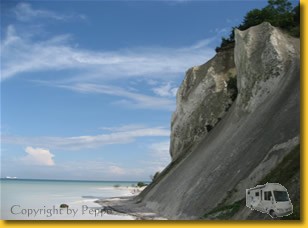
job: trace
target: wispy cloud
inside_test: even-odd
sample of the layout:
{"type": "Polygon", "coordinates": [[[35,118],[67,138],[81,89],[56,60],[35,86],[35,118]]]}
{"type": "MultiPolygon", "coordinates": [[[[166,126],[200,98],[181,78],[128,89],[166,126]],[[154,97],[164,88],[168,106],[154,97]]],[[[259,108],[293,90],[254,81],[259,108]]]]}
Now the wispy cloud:
{"type": "MultiPolygon", "coordinates": [[[[74,45],[72,36],[68,34],[64,34],[52,37],[46,40],[41,40],[23,32],[17,31],[15,25],[9,25],[6,29],[6,34],[4,38],[1,42],[2,64],[1,73],[1,83],[14,77],[29,77],[28,79],[38,83],[37,79],[32,80],[36,73],[40,73],[40,79],[39,83],[46,86],[51,86],[80,93],[99,94],[113,96],[119,99],[112,104],[133,108],[149,109],[174,110],[175,106],[175,102],[174,98],[177,88],[173,84],[177,77],[183,76],[185,71],[191,66],[200,64],[212,57],[214,52],[208,45],[214,40],[208,39],[199,41],[191,45],[177,48],[161,47],[132,47],[124,49],[110,51],[81,49],[74,45]],[[127,87],[111,86],[112,81],[125,80],[125,79],[136,80],[141,80],[158,83],[154,84],[148,84],[149,88],[140,92],[132,88],[127,87]]],[[[46,15],[53,16],[52,12],[39,11],[34,13],[30,5],[20,5],[19,8],[25,8],[29,15],[46,15]]]]}
{"type": "Polygon", "coordinates": [[[231,30],[229,27],[226,27],[222,28],[216,28],[213,30],[210,31],[218,35],[219,36],[223,36],[230,35],[228,34],[232,31],[231,30]]]}
{"type": "Polygon", "coordinates": [[[143,127],[130,130],[116,132],[112,132],[108,134],[91,135],[68,137],[27,137],[7,135],[1,135],[2,143],[22,145],[23,146],[28,145],[32,145],[36,147],[53,148],[57,149],[74,150],[79,150],[87,148],[97,148],[105,145],[116,144],[124,144],[132,142],[138,138],[143,137],[163,137],[161,136],[170,137],[170,132],[168,129],[160,127],[154,127],[150,128],[143,127]]]}
{"type": "Polygon", "coordinates": [[[53,11],[41,9],[35,9],[28,3],[18,3],[14,9],[13,10],[14,13],[17,19],[21,21],[25,22],[33,20],[46,19],[50,19],[64,21],[77,18],[82,19],[86,19],[85,15],[79,14],[60,14],[53,11]]]}
{"type": "Polygon", "coordinates": [[[26,164],[29,165],[51,166],[55,165],[53,158],[55,156],[47,149],[39,148],[35,148],[31,147],[27,146],[29,147],[26,147],[25,151],[27,154],[27,155],[21,158],[21,161],[26,164]]]}
{"type": "MultiPolygon", "coordinates": [[[[203,63],[213,55],[214,51],[208,47],[209,40],[200,41],[190,46],[178,48],[156,47],[140,47],[111,51],[96,51],[81,49],[75,47],[69,44],[69,37],[64,35],[54,37],[45,41],[32,40],[22,36],[22,34],[18,34],[14,26],[11,25],[7,27],[6,37],[1,41],[2,63],[2,80],[8,79],[22,73],[35,72],[40,72],[64,70],[75,70],[74,78],[77,80],[86,81],[98,79],[111,80],[122,78],[135,77],[156,77],[160,78],[177,74],[183,74],[189,67],[203,63]]],[[[58,72],[59,77],[64,77],[58,72]]]]}
{"type": "MultiPolygon", "coordinates": [[[[168,110],[170,111],[175,109],[175,104],[174,100],[168,98],[164,98],[146,95],[140,93],[128,91],[122,88],[106,85],[101,85],[85,83],[79,83],[75,84],[65,85],[61,85],[51,84],[54,86],[61,88],[68,89],[74,91],[83,93],[102,94],[118,97],[120,97],[123,99],[114,103],[117,104],[124,105],[128,107],[135,108],[155,109],[168,110]]],[[[164,88],[157,88],[157,93],[167,93],[167,92],[171,94],[174,93],[174,88],[169,91],[164,91],[163,92],[164,88]]]]}
{"type": "Polygon", "coordinates": [[[139,129],[146,128],[146,126],[141,124],[127,124],[129,125],[124,125],[116,127],[104,127],[98,128],[105,131],[114,132],[119,132],[135,130],[139,129]]]}

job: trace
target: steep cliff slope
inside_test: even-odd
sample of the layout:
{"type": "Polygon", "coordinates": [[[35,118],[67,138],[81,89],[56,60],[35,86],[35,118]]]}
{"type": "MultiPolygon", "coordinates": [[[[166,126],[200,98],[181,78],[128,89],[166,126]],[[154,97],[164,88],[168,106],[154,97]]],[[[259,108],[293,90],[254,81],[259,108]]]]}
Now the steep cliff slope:
{"type": "MultiPolygon", "coordinates": [[[[186,155],[178,156],[156,181],[147,188],[139,197],[139,202],[161,215],[171,219],[195,219],[201,217],[218,206],[227,202],[232,203],[245,198],[245,189],[254,186],[281,162],[283,158],[299,144],[300,91],[299,40],[291,37],[266,22],[245,31],[235,31],[235,38],[236,42],[234,51],[237,79],[238,95],[233,105],[222,119],[200,142],[191,152],[186,155]]],[[[191,93],[187,93],[188,97],[180,99],[188,100],[191,93]]],[[[192,112],[192,115],[200,115],[200,112],[192,112]]],[[[189,125],[189,117],[183,123],[189,125]]],[[[204,80],[199,80],[198,83],[204,83],[204,80]]],[[[178,104],[177,109],[183,104],[178,104]]]]}
{"type": "Polygon", "coordinates": [[[170,153],[173,160],[177,159],[181,154],[191,152],[193,146],[198,144],[203,137],[224,117],[237,95],[236,80],[236,71],[234,61],[234,53],[233,46],[223,52],[219,52],[216,56],[205,64],[199,66],[193,67],[187,71],[185,78],[177,93],[177,107],[175,112],[173,113],[171,125],[171,134],[170,153]]]}
{"type": "MultiPolygon", "coordinates": [[[[235,30],[235,46],[234,51],[235,71],[232,61],[232,50],[223,51],[205,65],[189,70],[185,79],[178,93],[177,109],[173,117],[172,126],[171,152],[173,159],[171,163],[140,195],[129,202],[129,207],[132,212],[148,210],[161,216],[170,219],[264,219],[264,216],[245,208],[245,190],[265,181],[276,181],[286,185],[296,208],[299,209],[299,167],[300,99],[300,60],[299,39],[293,38],[268,23],[263,23],[244,31],[235,30]],[[231,107],[224,108],[233,102],[224,84],[236,75],[238,94],[231,107]],[[213,126],[212,131],[203,130],[197,138],[192,137],[195,129],[205,127],[209,124],[213,126]],[[222,56],[228,56],[225,60],[222,56]]],[[[112,206],[119,209],[125,208],[124,203],[112,206]]]]}

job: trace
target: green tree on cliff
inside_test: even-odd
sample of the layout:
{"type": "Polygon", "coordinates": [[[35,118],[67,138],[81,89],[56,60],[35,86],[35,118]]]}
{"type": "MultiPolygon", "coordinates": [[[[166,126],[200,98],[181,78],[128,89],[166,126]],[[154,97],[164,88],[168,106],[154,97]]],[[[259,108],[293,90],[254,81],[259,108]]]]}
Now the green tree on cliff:
{"type": "Polygon", "coordinates": [[[286,29],[289,29],[290,27],[294,27],[293,11],[291,3],[286,0],[269,0],[267,6],[260,10],[259,9],[255,9],[248,12],[244,18],[243,22],[239,27],[239,29],[243,30],[266,21],[270,23],[274,26],[286,29]]]}
{"type": "Polygon", "coordinates": [[[298,37],[300,36],[300,8],[299,4],[293,8],[291,3],[287,0],[268,0],[268,5],[261,9],[254,9],[248,12],[245,16],[242,23],[238,27],[233,27],[231,32],[228,38],[223,37],[220,47],[216,47],[216,52],[233,45],[230,44],[234,43],[234,29],[236,28],[240,30],[244,30],[259,24],[263,22],[267,22],[271,23],[274,27],[279,27],[287,31],[292,35],[298,37]]]}

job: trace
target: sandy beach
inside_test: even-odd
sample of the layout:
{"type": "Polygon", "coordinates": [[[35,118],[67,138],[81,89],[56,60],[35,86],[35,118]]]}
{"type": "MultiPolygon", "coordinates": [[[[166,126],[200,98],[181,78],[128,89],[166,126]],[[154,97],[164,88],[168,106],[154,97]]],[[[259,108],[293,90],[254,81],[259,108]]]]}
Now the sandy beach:
{"type": "Polygon", "coordinates": [[[143,204],[136,199],[136,196],[146,188],[146,186],[144,187],[128,187],[128,188],[130,195],[126,196],[107,198],[109,199],[100,199],[93,202],[97,203],[103,207],[106,211],[110,211],[113,215],[114,214],[121,216],[130,216],[134,217],[135,220],[166,220],[166,218],[160,216],[149,209],[143,204]]]}
{"type": "Polygon", "coordinates": [[[96,201],[113,198],[114,201],[118,197],[133,197],[139,194],[144,188],[135,187],[135,183],[127,182],[100,182],[78,181],[41,180],[1,180],[1,185],[3,193],[8,197],[3,198],[0,212],[3,219],[10,220],[134,220],[139,219],[128,213],[120,213],[107,207],[102,207],[102,205],[96,203],[96,201]],[[62,204],[68,206],[61,207],[62,204]]]}

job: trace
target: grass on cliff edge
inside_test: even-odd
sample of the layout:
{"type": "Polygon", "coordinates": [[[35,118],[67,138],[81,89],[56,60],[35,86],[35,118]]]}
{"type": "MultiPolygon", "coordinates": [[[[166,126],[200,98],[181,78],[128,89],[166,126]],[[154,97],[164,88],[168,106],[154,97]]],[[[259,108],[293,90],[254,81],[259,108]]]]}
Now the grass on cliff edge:
{"type": "MultiPolygon", "coordinates": [[[[257,184],[264,184],[268,182],[273,183],[279,183],[283,185],[288,185],[292,179],[300,170],[300,145],[297,145],[291,152],[267,175],[257,184]]],[[[246,202],[245,198],[241,199],[242,200],[237,201],[232,204],[228,205],[222,205],[215,208],[209,212],[203,215],[201,219],[211,219],[226,220],[231,219],[238,212],[245,207],[246,202]]],[[[300,197],[292,199],[293,208],[293,212],[291,215],[280,218],[286,220],[300,220],[300,197]]],[[[227,202],[227,199],[222,200],[227,202]]]]}
{"type": "Polygon", "coordinates": [[[275,168],[258,183],[259,184],[263,184],[267,182],[275,183],[279,183],[283,185],[285,185],[291,180],[295,173],[299,171],[300,169],[300,145],[297,145],[275,168]]]}
{"type": "MultiPolygon", "coordinates": [[[[287,186],[295,175],[296,173],[300,172],[300,145],[297,145],[279,164],[279,165],[260,181],[259,184],[263,184],[268,182],[273,183],[279,183],[285,186],[287,186]]],[[[291,215],[283,217],[280,219],[287,220],[299,220],[300,218],[300,192],[298,192],[298,198],[290,199],[292,200],[293,208],[293,212],[291,215]]]]}
{"type": "Polygon", "coordinates": [[[242,200],[237,201],[230,205],[222,206],[217,207],[212,210],[208,213],[204,214],[205,215],[201,218],[204,219],[208,219],[223,220],[227,220],[233,217],[243,206],[244,205],[245,207],[245,199],[240,199],[242,200]]]}

